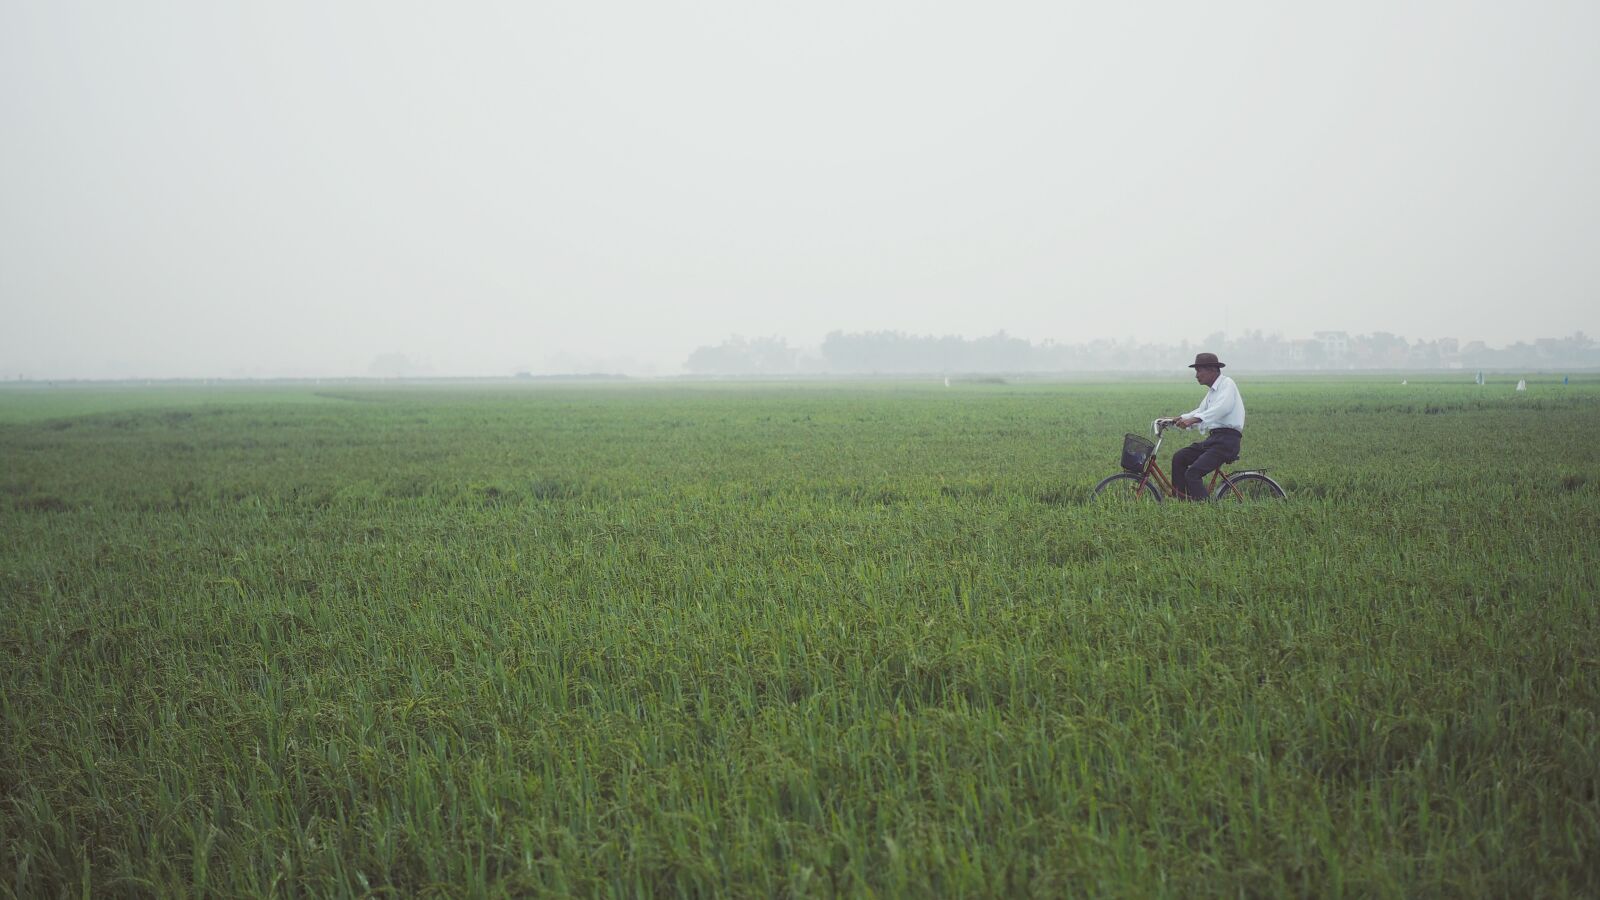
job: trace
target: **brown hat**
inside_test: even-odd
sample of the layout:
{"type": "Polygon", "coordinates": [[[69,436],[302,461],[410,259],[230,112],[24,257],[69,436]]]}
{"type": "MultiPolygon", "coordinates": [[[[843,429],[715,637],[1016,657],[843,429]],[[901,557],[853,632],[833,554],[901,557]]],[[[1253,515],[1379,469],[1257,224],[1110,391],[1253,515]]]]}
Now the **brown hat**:
{"type": "Polygon", "coordinates": [[[1196,368],[1205,366],[1214,367],[1219,369],[1224,368],[1226,364],[1219,361],[1217,356],[1213,353],[1203,352],[1196,355],[1195,362],[1187,367],[1196,368]]]}

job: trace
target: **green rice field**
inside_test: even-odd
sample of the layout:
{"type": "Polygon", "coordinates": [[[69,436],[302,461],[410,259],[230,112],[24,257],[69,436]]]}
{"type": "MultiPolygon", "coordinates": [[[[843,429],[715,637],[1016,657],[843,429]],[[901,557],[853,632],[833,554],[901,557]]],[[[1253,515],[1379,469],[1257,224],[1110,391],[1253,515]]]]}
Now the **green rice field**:
{"type": "Polygon", "coordinates": [[[1195,406],[1202,390],[1183,372],[1168,379],[998,383],[877,382],[3,387],[0,397],[0,896],[1442,896],[1597,896],[1600,887],[1600,379],[1510,378],[1475,386],[1470,376],[1237,377],[1250,412],[1240,467],[1264,468],[1287,488],[1288,500],[1253,504],[1091,504],[1090,489],[1116,469],[1122,434],[1195,406]]]}

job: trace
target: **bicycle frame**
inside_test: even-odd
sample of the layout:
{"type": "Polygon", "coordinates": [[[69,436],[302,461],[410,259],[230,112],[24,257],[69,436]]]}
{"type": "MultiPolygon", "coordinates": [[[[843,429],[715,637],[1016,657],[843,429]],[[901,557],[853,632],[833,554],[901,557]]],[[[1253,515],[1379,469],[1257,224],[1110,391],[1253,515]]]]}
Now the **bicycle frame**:
{"type": "MultiPolygon", "coordinates": [[[[1166,427],[1170,427],[1159,419],[1152,422],[1152,430],[1156,439],[1155,444],[1140,475],[1140,482],[1134,493],[1135,498],[1144,492],[1146,484],[1153,480],[1167,498],[1179,496],[1173,483],[1159,465],[1158,458],[1166,427]]],[[[1229,477],[1220,466],[1212,472],[1210,480],[1206,485],[1207,493],[1211,495],[1215,494],[1217,483],[1229,477]]]]}

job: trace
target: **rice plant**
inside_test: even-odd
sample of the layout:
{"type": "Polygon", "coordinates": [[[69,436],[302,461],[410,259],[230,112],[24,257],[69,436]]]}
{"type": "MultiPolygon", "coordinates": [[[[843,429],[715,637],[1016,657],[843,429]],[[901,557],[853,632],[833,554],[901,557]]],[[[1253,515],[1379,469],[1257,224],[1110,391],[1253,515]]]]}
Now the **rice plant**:
{"type": "Polygon", "coordinates": [[[1116,469],[1121,434],[1192,401],[1193,385],[1170,381],[991,384],[694,384],[0,390],[0,891],[7,895],[718,894],[740,895],[1593,895],[1600,891],[1600,575],[1600,381],[1528,383],[1242,378],[1251,412],[1241,464],[1268,469],[1290,492],[1284,504],[1102,508],[1085,502],[1094,483],[1116,469]]]}

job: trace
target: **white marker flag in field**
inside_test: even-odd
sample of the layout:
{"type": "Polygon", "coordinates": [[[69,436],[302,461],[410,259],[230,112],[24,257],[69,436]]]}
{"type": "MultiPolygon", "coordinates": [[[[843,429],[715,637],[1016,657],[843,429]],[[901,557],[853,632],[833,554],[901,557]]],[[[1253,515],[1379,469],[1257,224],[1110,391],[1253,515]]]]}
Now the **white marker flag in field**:
{"type": "Polygon", "coordinates": [[[1519,381],[1515,389],[1517,391],[1525,391],[1527,386],[1525,380],[1519,380],[1519,381]]]}

